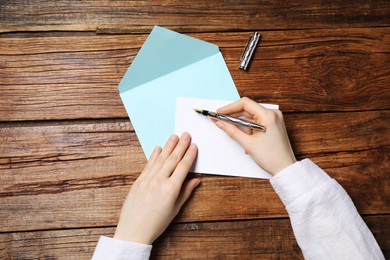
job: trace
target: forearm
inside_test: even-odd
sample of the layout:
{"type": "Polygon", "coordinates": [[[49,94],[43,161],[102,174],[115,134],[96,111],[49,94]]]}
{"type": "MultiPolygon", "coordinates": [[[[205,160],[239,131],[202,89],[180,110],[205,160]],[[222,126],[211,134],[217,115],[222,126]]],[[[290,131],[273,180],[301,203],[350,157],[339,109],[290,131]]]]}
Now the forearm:
{"type": "Polygon", "coordinates": [[[383,255],[372,234],[360,216],[350,198],[343,188],[335,181],[308,159],[295,163],[281,172],[271,179],[271,183],[285,205],[288,212],[297,241],[303,252],[306,259],[384,259],[383,255]]]}

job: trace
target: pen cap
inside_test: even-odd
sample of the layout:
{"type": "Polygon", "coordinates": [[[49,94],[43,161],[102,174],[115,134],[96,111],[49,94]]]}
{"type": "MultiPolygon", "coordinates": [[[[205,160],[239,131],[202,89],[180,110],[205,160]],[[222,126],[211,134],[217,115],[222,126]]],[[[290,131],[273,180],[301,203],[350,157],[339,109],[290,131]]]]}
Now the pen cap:
{"type": "Polygon", "coordinates": [[[259,41],[260,37],[260,33],[256,32],[255,31],[251,37],[250,37],[248,42],[243,53],[242,54],[240,61],[239,69],[244,70],[246,70],[252,57],[256,47],[259,41]]]}

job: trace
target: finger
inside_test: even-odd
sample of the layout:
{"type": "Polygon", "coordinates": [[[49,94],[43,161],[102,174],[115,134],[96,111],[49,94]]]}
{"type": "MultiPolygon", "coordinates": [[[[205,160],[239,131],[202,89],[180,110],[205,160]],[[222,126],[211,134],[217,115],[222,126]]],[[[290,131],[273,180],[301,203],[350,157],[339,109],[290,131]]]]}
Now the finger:
{"type": "Polygon", "coordinates": [[[169,156],[175,148],[177,144],[179,141],[179,137],[176,135],[174,134],[170,136],[170,137],[165,144],[160,157],[164,160],[169,157],[169,156]]]}
{"type": "Polygon", "coordinates": [[[235,117],[245,118],[249,120],[252,118],[253,118],[253,114],[248,113],[250,112],[243,111],[241,111],[239,112],[227,114],[230,116],[235,117]]]}
{"type": "Polygon", "coordinates": [[[177,182],[181,185],[184,181],[196,158],[197,152],[197,147],[195,144],[191,144],[187,150],[184,156],[181,161],[177,164],[177,166],[171,176],[172,180],[177,182]]]}
{"type": "MultiPolygon", "coordinates": [[[[254,123],[262,124],[262,120],[260,119],[256,120],[251,116],[253,115],[249,115],[249,113],[243,113],[242,112],[238,113],[230,114],[230,116],[238,118],[254,123]],[[247,114],[247,116],[243,116],[246,115],[247,114]]],[[[253,130],[251,128],[241,125],[236,125],[239,129],[248,135],[249,135],[253,134],[253,130]]],[[[217,121],[216,119],[215,123],[217,121]]],[[[231,122],[226,122],[229,123],[231,122]]]]}
{"type": "Polygon", "coordinates": [[[244,111],[248,112],[252,115],[266,111],[266,108],[265,108],[261,106],[257,103],[249,98],[244,97],[239,100],[228,105],[218,109],[217,112],[220,113],[227,114],[231,114],[244,111]]]}
{"type": "Polygon", "coordinates": [[[249,141],[248,137],[249,137],[246,133],[242,132],[239,128],[232,124],[227,123],[222,121],[220,121],[216,122],[216,124],[219,128],[223,130],[227,135],[238,143],[243,147],[246,148],[249,141]]]}
{"type": "Polygon", "coordinates": [[[189,147],[191,142],[191,138],[189,134],[185,132],[184,132],[180,138],[180,139],[176,146],[163,165],[162,164],[161,172],[167,177],[171,176],[171,175],[182,159],[186,153],[186,152],[189,147]]]}
{"type": "Polygon", "coordinates": [[[195,178],[185,182],[182,186],[181,190],[176,203],[176,213],[178,213],[180,209],[188,199],[191,195],[194,190],[201,182],[201,180],[196,178],[195,178]]]}
{"type": "Polygon", "coordinates": [[[150,166],[154,164],[154,163],[157,159],[162,150],[163,149],[159,146],[156,146],[151,155],[145,167],[146,171],[149,167],[150,169],[150,166]]]}
{"type": "MultiPolygon", "coordinates": [[[[253,134],[253,130],[251,128],[243,126],[237,125],[238,128],[246,134],[249,135],[253,134]]],[[[211,118],[211,120],[215,123],[219,121],[223,121],[221,120],[216,119],[212,118],[211,118]]],[[[252,120],[250,120],[244,117],[243,119],[250,121],[254,121],[252,120]]]]}
{"type": "Polygon", "coordinates": [[[245,126],[237,125],[238,128],[243,132],[248,135],[252,135],[253,134],[253,130],[250,128],[245,126]]]}
{"type": "Polygon", "coordinates": [[[158,156],[155,160],[150,169],[150,172],[158,172],[161,167],[163,166],[167,159],[175,148],[179,140],[178,136],[173,134],[174,135],[171,135],[164,146],[164,147],[158,156]]]}
{"type": "Polygon", "coordinates": [[[161,147],[157,146],[156,146],[151,155],[147,163],[139,177],[139,178],[143,178],[143,177],[148,175],[150,171],[150,170],[153,166],[158,157],[161,152],[161,147]]]}

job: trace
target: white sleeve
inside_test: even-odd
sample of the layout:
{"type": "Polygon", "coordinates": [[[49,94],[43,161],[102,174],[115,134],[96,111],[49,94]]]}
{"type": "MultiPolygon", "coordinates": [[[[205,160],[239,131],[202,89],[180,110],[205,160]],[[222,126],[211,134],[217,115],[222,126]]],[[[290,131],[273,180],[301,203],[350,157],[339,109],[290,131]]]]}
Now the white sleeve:
{"type": "Polygon", "coordinates": [[[92,260],[127,260],[131,259],[138,260],[149,259],[152,247],[152,245],[148,245],[130,242],[112,238],[101,236],[95,249],[95,251],[92,257],[92,260]]]}
{"type": "Polygon", "coordinates": [[[346,192],[335,180],[331,178],[321,169],[309,159],[305,159],[290,166],[271,178],[270,182],[286,207],[296,239],[306,259],[385,259],[374,237],[357,211],[352,201],[346,192]]]}

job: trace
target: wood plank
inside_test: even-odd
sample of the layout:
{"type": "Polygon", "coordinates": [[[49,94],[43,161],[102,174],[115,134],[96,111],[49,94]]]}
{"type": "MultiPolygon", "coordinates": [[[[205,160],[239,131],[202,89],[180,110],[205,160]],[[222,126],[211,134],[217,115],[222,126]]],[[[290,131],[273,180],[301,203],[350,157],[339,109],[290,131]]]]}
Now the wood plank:
{"type": "MultiPolygon", "coordinates": [[[[263,220],[209,223],[198,223],[183,225],[175,225],[166,232],[154,249],[153,254],[158,259],[172,259],[177,255],[187,257],[191,259],[198,257],[215,259],[302,259],[301,251],[295,240],[290,223],[288,219],[273,219],[271,220],[263,220]]],[[[390,222],[390,218],[387,214],[386,216],[375,216],[363,218],[374,235],[385,255],[389,255],[390,248],[388,227],[390,222]]]]}
{"type": "MultiPolygon", "coordinates": [[[[390,109],[390,56],[388,52],[390,37],[387,28],[366,29],[283,31],[264,32],[262,41],[248,72],[239,71],[238,64],[240,55],[247,41],[249,33],[217,33],[192,35],[219,45],[241,95],[260,101],[279,104],[284,111],[350,111],[390,109]]],[[[127,116],[117,92],[117,85],[145,39],[145,35],[40,37],[19,38],[0,38],[0,68],[0,121],[101,118],[126,118],[127,116]]]]}
{"type": "MultiPolygon", "coordinates": [[[[296,242],[288,219],[261,220],[226,222],[173,224],[168,229],[154,244],[151,259],[192,259],[198,258],[227,259],[235,258],[246,259],[303,259],[300,250],[296,242]]],[[[57,259],[90,259],[100,235],[112,236],[115,228],[87,228],[82,229],[43,231],[6,233],[0,234],[0,259],[30,259],[34,258],[57,259]]],[[[363,218],[374,235],[386,258],[390,256],[390,242],[389,234],[390,218],[388,214],[383,216],[368,216],[363,218]]]]}
{"type": "MultiPolygon", "coordinates": [[[[24,185],[23,195],[3,196],[1,201],[0,223],[2,232],[29,230],[35,230],[115,225],[118,219],[119,211],[130,186],[130,178],[123,176],[109,176],[104,178],[91,179],[82,181],[72,180],[61,182],[47,181],[40,187],[38,183],[34,185],[24,185]]],[[[257,180],[242,178],[234,178],[215,176],[201,176],[202,183],[175,222],[231,220],[264,218],[287,217],[286,211],[267,180],[257,180]]],[[[384,152],[389,153],[389,149],[376,151],[374,155],[370,153],[353,153],[348,158],[345,154],[342,158],[331,157],[327,160],[337,159],[336,164],[343,165],[339,168],[324,168],[328,173],[342,184],[351,197],[361,214],[386,214],[390,213],[389,190],[387,175],[388,165],[384,165],[383,158],[379,156],[384,152]],[[354,162],[358,158],[365,158],[365,162],[359,165],[354,162]],[[377,155],[377,160],[372,159],[377,155]],[[376,163],[380,166],[373,167],[376,163]]],[[[313,157],[312,160],[325,160],[324,157],[313,157]]]]}
{"type": "MultiPolygon", "coordinates": [[[[0,124],[0,142],[4,145],[0,146],[0,171],[2,169],[3,187],[7,187],[8,192],[18,192],[16,184],[26,185],[32,182],[42,182],[52,179],[53,172],[56,172],[56,181],[62,181],[78,177],[78,179],[101,178],[112,172],[112,175],[130,175],[135,176],[142,170],[146,160],[141,149],[140,145],[131,125],[128,120],[104,120],[106,121],[54,122],[25,124],[21,123],[0,124]],[[35,170],[38,174],[31,178],[31,170],[35,170]],[[77,174],[72,171],[78,169],[77,174]],[[8,191],[10,186],[14,187],[8,191]]],[[[339,154],[357,151],[367,151],[371,149],[387,149],[390,141],[387,137],[389,135],[390,127],[386,120],[389,116],[390,111],[376,111],[374,112],[335,113],[299,114],[286,114],[285,119],[291,142],[298,157],[309,157],[331,153],[339,154]]]]}
{"type": "MultiPolygon", "coordinates": [[[[37,124],[19,124],[3,124],[0,130],[0,143],[4,144],[0,149],[0,197],[1,201],[0,222],[1,231],[62,228],[67,227],[102,226],[113,225],[117,220],[117,215],[127,191],[145,164],[145,159],[129,123],[121,119],[103,122],[89,123],[48,123],[44,126],[37,124]]],[[[389,166],[389,125],[386,121],[390,112],[386,111],[369,112],[308,114],[287,114],[286,118],[293,146],[300,158],[309,157],[343,185],[362,214],[385,214],[390,213],[388,172],[389,166]]],[[[284,208],[269,184],[267,180],[260,180],[203,175],[203,183],[177,221],[195,221],[280,217],[287,216],[284,208]]]]}
{"type": "Polygon", "coordinates": [[[35,2],[20,0],[2,0],[0,12],[0,32],[31,31],[76,31],[123,32],[139,33],[149,31],[153,25],[157,24],[170,27],[176,30],[189,32],[232,31],[286,29],[321,28],[362,27],[386,26],[390,25],[390,11],[387,0],[380,0],[367,2],[362,0],[350,1],[335,0],[329,3],[316,0],[304,1],[296,1],[292,4],[282,0],[269,2],[253,0],[245,1],[197,1],[193,0],[185,1],[116,1],[118,2],[100,0],[92,1],[82,1],[70,4],[64,0],[54,2],[46,0],[35,2]]]}

